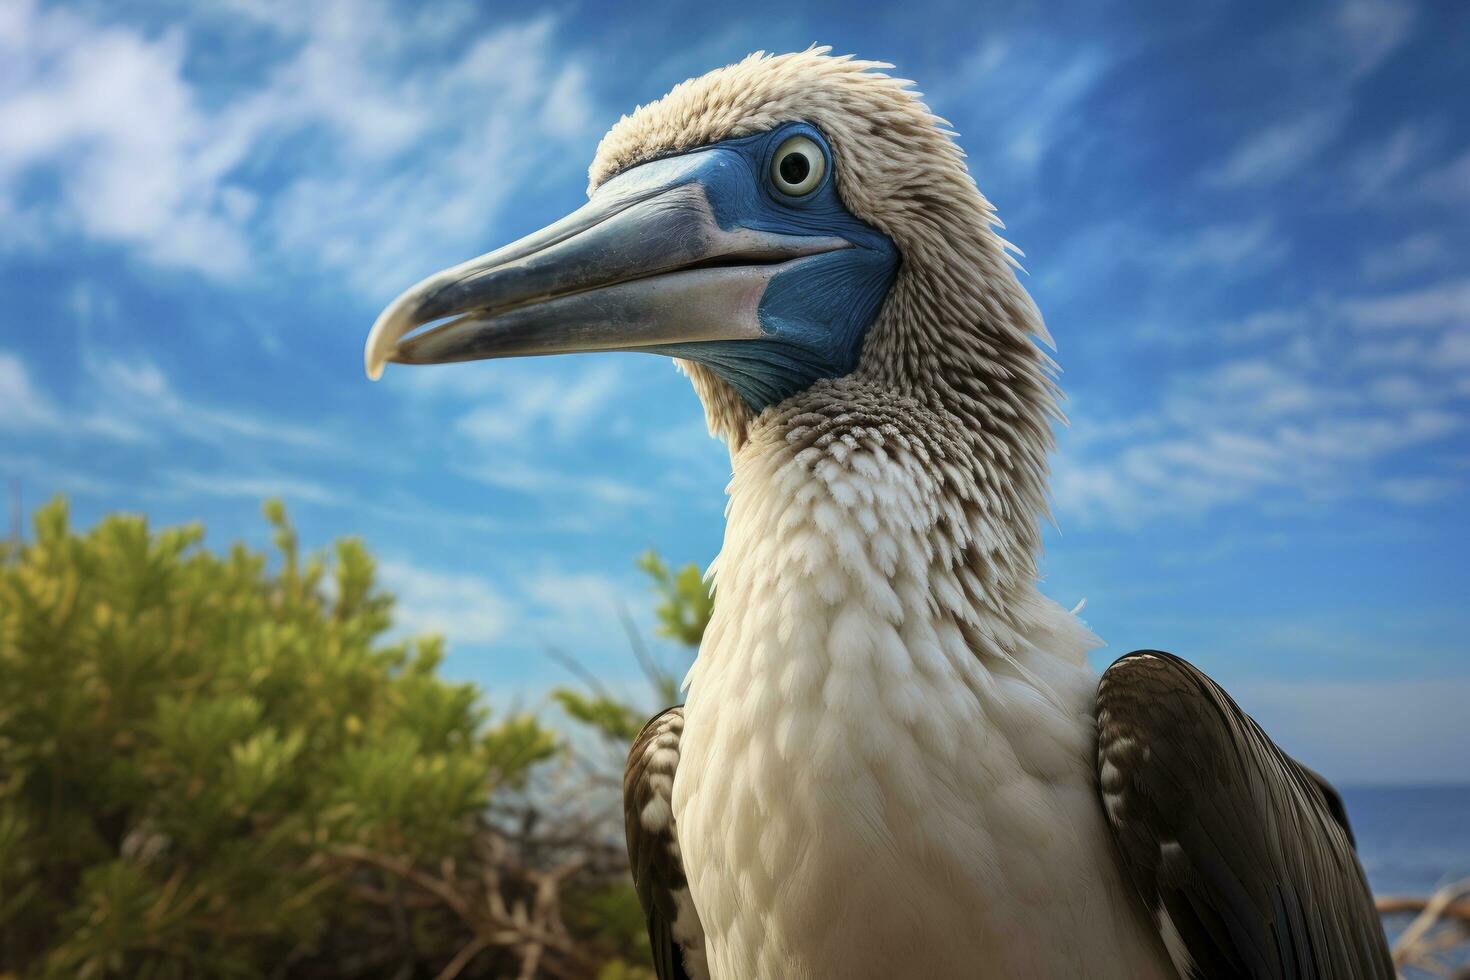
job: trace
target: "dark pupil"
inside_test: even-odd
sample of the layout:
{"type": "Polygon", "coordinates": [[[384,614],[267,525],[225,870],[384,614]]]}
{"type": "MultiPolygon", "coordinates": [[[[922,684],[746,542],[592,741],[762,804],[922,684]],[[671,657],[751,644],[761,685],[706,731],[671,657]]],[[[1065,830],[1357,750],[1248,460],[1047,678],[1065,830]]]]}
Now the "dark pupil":
{"type": "Polygon", "coordinates": [[[798,152],[793,152],[788,154],[780,161],[779,172],[783,180],[792,185],[798,185],[807,178],[811,169],[810,162],[805,155],[798,152]]]}

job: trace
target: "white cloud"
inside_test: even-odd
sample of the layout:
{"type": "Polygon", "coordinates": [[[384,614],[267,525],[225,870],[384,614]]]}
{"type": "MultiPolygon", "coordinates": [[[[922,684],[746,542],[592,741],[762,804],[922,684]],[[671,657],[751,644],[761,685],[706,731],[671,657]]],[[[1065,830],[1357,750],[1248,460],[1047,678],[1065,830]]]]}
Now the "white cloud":
{"type": "Polygon", "coordinates": [[[528,597],[546,612],[563,621],[591,619],[603,627],[617,623],[620,613],[647,605],[647,594],[633,591],[623,583],[603,574],[545,569],[523,581],[522,587],[528,597]]]}
{"type": "MultiPolygon", "coordinates": [[[[1470,428],[1463,404],[1470,391],[1470,281],[1450,279],[1423,287],[1337,298],[1326,295],[1301,306],[1259,310],[1225,329],[1223,336],[1251,354],[1198,367],[1178,367],[1132,411],[1105,416],[1097,411],[1073,411],[1073,428],[1063,434],[1053,480],[1055,509],[1062,520],[1130,526],[1150,520],[1201,514],[1228,505],[1268,509],[1289,501],[1384,500],[1408,507],[1429,504],[1461,489],[1442,454],[1425,453],[1470,428]],[[1410,460],[1417,472],[1401,472],[1410,460]]],[[[1157,328],[1150,335],[1172,336],[1180,332],[1157,328]]]]}
{"type": "MultiPolygon", "coordinates": [[[[590,499],[612,508],[646,504],[653,497],[647,490],[590,470],[573,469],[528,457],[528,451],[551,442],[564,446],[586,441],[595,433],[599,439],[621,438],[608,424],[607,412],[625,390],[623,366],[609,358],[579,370],[571,366],[550,368],[537,372],[418,372],[408,381],[409,391],[431,401],[440,412],[445,399],[473,401],[476,406],[456,419],[452,431],[465,441],[454,448],[459,472],[483,484],[536,497],[590,499]]],[[[561,515],[560,526],[570,530],[576,523],[575,515],[561,515]]],[[[575,463],[576,456],[569,452],[558,454],[575,463]]]]}
{"type": "Polygon", "coordinates": [[[197,15],[266,25],[281,55],[253,83],[207,88],[200,79],[193,21],[156,36],[23,0],[0,29],[0,64],[7,64],[6,95],[0,99],[0,214],[25,223],[32,245],[75,235],[134,248],[150,262],[232,277],[267,262],[307,262],[342,273],[348,284],[376,297],[390,294],[415,278],[437,254],[458,259],[482,249],[487,229],[516,187],[570,163],[561,151],[590,119],[586,73],[571,52],[557,48],[551,19],[543,17],[474,36],[463,6],[412,21],[385,3],[326,2],[297,8],[249,2],[197,15]],[[265,194],[252,175],[279,166],[289,156],[288,183],[265,194]],[[34,197],[34,177],[55,175],[55,193],[34,197]],[[465,38],[446,32],[457,23],[465,38]]]}
{"type": "Polygon", "coordinates": [[[490,579],[477,575],[453,573],[391,558],[379,563],[380,578],[385,588],[396,596],[395,623],[401,633],[438,632],[453,646],[503,644],[523,654],[544,644],[571,650],[599,650],[605,654],[623,647],[620,616],[626,609],[642,613],[648,605],[647,594],[630,583],[597,573],[547,566],[529,572],[518,570],[514,589],[503,589],[490,579]]]}
{"type": "Polygon", "coordinates": [[[436,265],[484,251],[488,227],[519,185],[539,178],[547,170],[581,169],[563,152],[591,118],[583,68],[555,43],[552,20],[545,18],[507,27],[477,39],[457,58],[426,56],[418,66],[393,69],[399,29],[388,11],[367,17],[353,7],[344,24],[315,25],[301,53],[257,99],[271,117],[301,106],[304,123],[323,124],[346,137],[346,145],[325,151],[330,165],[300,176],[280,193],[266,222],[284,251],[312,255],[347,274],[350,282],[371,295],[389,295],[436,265]],[[364,94],[343,101],[344,78],[364,94]],[[385,113],[390,125],[378,125],[385,113]]]}
{"type": "Polygon", "coordinates": [[[935,83],[933,105],[942,113],[949,104],[964,104],[967,119],[983,134],[988,145],[1002,149],[1002,159],[1020,174],[1036,175],[1040,163],[1083,125],[1083,107],[1120,52],[1121,42],[1092,46],[1068,44],[1052,36],[1030,32],[993,35],[956,70],[948,84],[935,83]]]}
{"type": "Polygon", "coordinates": [[[84,472],[57,464],[53,453],[45,456],[0,454],[0,473],[19,487],[23,496],[32,489],[48,494],[60,492],[75,495],[101,498],[115,506],[117,502],[127,491],[111,480],[100,478],[92,472],[84,472]]]}
{"type": "Polygon", "coordinates": [[[1450,330],[1443,334],[1432,356],[1433,362],[1442,367],[1462,368],[1470,365],[1470,321],[1460,321],[1450,330]]]}
{"type": "MultiPolygon", "coordinates": [[[[1265,510],[1300,500],[1377,499],[1408,507],[1429,504],[1463,490],[1442,454],[1424,451],[1445,444],[1468,429],[1463,400],[1470,395],[1470,281],[1451,279],[1417,288],[1343,298],[1322,297],[1301,306],[1261,310],[1226,328],[1223,336],[1251,353],[1222,361],[1212,352],[1207,367],[1178,367],[1132,411],[1105,416],[1093,411],[1073,411],[1073,427],[1063,435],[1052,484],[1057,513],[1063,521],[1130,526],[1148,520],[1190,516],[1233,505],[1265,510]]],[[[1172,336],[1168,329],[1155,329],[1151,335],[1172,336]]]]}
{"type": "MultiPolygon", "coordinates": [[[[519,584],[527,617],[522,625],[535,643],[578,656],[596,657],[601,664],[624,662],[630,667],[635,663],[624,628],[625,616],[629,617],[634,628],[649,646],[654,657],[662,660],[662,644],[654,640],[656,628],[650,613],[653,604],[647,582],[631,576],[618,578],[604,574],[556,567],[546,567],[523,576],[519,584]]],[[[669,662],[670,667],[685,660],[683,654],[669,662]]]]}
{"type": "Polygon", "coordinates": [[[289,476],[221,473],[206,473],[184,470],[170,470],[157,481],[156,489],[169,493],[190,494],[225,498],[241,498],[257,501],[267,498],[280,497],[288,504],[301,503],[332,505],[342,503],[339,495],[320,483],[289,476]]]}
{"type": "Polygon", "coordinates": [[[1413,4],[1399,0],[1351,0],[1333,7],[1332,39],[1338,42],[1338,56],[1348,77],[1358,78],[1372,71],[1407,41],[1414,29],[1417,11],[1413,4]]]}
{"type": "Polygon", "coordinates": [[[1436,134],[1429,132],[1422,124],[1408,123],[1401,126],[1386,138],[1364,140],[1364,146],[1352,156],[1346,170],[1349,197],[1356,203],[1374,203],[1393,206],[1402,196],[1395,191],[1403,186],[1403,176],[1431,151],[1436,140],[1436,134]]]}
{"type": "MultiPolygon", "coordinates": [[[[1419,410],[1396,416],[1337,418],[1323,412],[1306,418],[1199,427],[1171,427],[1166,435],[1129,444],[1074,451],[1066,449],[1059,455],[1051,484],[1058,513],[1083,522],[1132,526],[1146,520],[1201,513],[1224,505],[1260,501],[1277,492],[1325,499],[1364,491],[1360,473],[1413,447],[1428,444],[1464,428],[1461,419],[1447,412],[1419,410]]],[[[1436,476],[1413,480],[1384,480],[1365,488],[1401,503],[1418,505],[1438,498],[1427,491],[1436,476]]]]}
{"type": "MultiPolygon", "coordinates": [[[[1237,221],[1226,221],[1191,227],[1184,225],[1165,228],[1151,227],[1137,218],[1124,217],[1083,225],[1066,239],[1064,247],[1038,267],[1036,278],[1043,290],[1037,297],[1048,307],[1052,297],[1066,296],[1078,299],[1111,287],[1111,281],[1122,271],[1138,272],[1153,278],[1162,272],[1176,277],[1197,277],[1200,272],[1214,273],[1220,282],[1230,278],[1225,274],[1254,275],[1286,257],[1290,245],[1269,215],[1237,221]]],[[[1146,333],[1167,339],[1171,336],[1168,329],[1151,323],[1146,333]]]]}
{"type": "Polygon", "coordinates": [[[60,406],[33,384],[24,362],[16,355],[0,352],[0,405],[6,406],[0,413],[0,427],[27,433],[64,433],[95,437],[112,442],[142,443],[147,437],[146,432],[122,413],[105,406],[93,412],[72,411],[60,406]]]}
{"type": "Polygon", "coordinates": [[[1399,503],[1411,505],[1427,504],[1454,495],[1462,490],[1463,486],[1459,481],[1442,477],[1401,477],[1384,480],[1379,486],[1379,491],[1386,497],[1399,503]]]}
{"type": "Polygon", "coordinates": [[[623,507],[647,503],[652,498],[647,491],[617,480],[592,474],[571,473],[517,459],[502,459],[463,468],[460,472],[486,485],[537,496],[553,495],[585,499],[589,497],[609,506],[623,507]]]}
{"type": "Polygon", "coordinates": [[[1108,62],[1096,51],[1079,51],[1055,66],[1040,89],[1033,91],[1034,100],[1030,105],[1031,111],[1018,118],[1016,130],[1007,142],[1007,149],[1014,160],[1034,168],[1055,143],[1064,137],[1075,118],[1074,114],[1082,101],[1097,82],[1108,62]]]}
{"type": "Polygon", "coordinates": [[[1231,504],[1259,507],[1284,498],[1321,500],[1370,495],[1409,506],[1433,502],[1459,484],[1433,469],[1410,476],[1383,473],[1415,448],[1434,445],[1467,428],[1457,401],[1465,364],[1470,364],[1470,331],[1428,327],[1408,339],[1408,350],[1376,340],[1377,331],[1350,331],[1349,325],[1445,319],[1444,296],[1458,295],[1454,289],[1441,288],[1329,305],[1315,311],[1271,310],[1246,319],[1240,335],[1253,346],[1253,354],[1174,373],[1143,410],[1110,418],[1074,411],[1073,428],[1063,436],[1052,485],[1057,512],[1063,519],[1130,526],[1145,520],[1197,514],[1231,504]],[[1309,327],[1326,330],[1327,343],[1316,343],[1309,327]]]}
{"type": "Polygon", "coordinates": [[[213,445],[230,444],[240,440],[287,448],[320,451],[330,443],[321,429],[220,407],[179,394],[159,366],[146,358],[88,357],[83,361],[86,383],[78,403],[61,407],[33,384],[25,365],[17,356],[0,350],[0,403],[6,407],[0,414],[0,427],[35,433],[58,432],[107,442],[136,444],[157,442],[162,435],[174,435],[213,445]]]}
{"type": "Polygon", "coordinates": [[[524,444],[532,437],[547,435],[564,442],[581,434],[611,403],[621,388],[622,373],[614,363],[604,360],[570,380],[559,374],[532,376],[522,373],[510,373],[497,377],[495,386],[481,395],[482,403],[456,421],[456,430],[480,445],[524,444]]]}
{"type": "Polygon", "coordinates": [[[1222,335],[1230,341],[1246,341],[1286,334],[1300,333],[1310,322],[1311,317],[1308,311],[1296,308],[1282,308],[1256,311],[1235,322],[1223,326],[1222,335]]]}
{"type": "Polygon", "coordinates": [[[1398,293],[1344,300],[1339,307],[1348,321],[1359,326],[1377,328],[1423,327],[1449,324],[1470,328],[1470,278],[1440,282],[1427,287],[1398,293]]]}
{"type": "Polygon", "coordinates": [[[1421,337],[1405,337],[1397,334],[1393,339],[1385,341],[1374,338],[1358,345],[1350,352],[1351,359],[1361,365],[1391,368],[1397,366],[1418,364],[1423,365],[1427,360],[1428,346],[1421,337]]]}
{"type": "Polygon", "coordinates": [[[1369,382],[1369,392],[1373,400],[1385,405],[1415,405],[1439,401],[1436,391],[1421,378],[1404,373],[1382,375],[1369,382]]]}
{"type": "Polygon", "coordinates": [[[1364,273],[1368,278],[1376,280],[1389,279],[1408,275],[1443,264],[1450,258],[1451,254],[1442,234],[1426,230],[1416,232],[1367,252],[1363,257],[1362,266],[1364,273]]]}
{"type": "Polygon", "coordinates": [[[1173,248],[1161,256],[1164,265],[1178,272],[1202,267],[1231,268],[1245,263],[1270,261],[1282,257],[1286,251],[1286,244],[1276,233],[1274,223],[1268,218],[1260,218],[1253,221],[1206,226],[1188,237],[1180,239],[1173,248]]]}
{"type": "Polygon", "coordinates": [[[1345,418],[1333,417],[1317,418],[1304,423],[1284,426],[1276,432],[1283,451],[1297,455],[1309,465],[1316,463],[1325,464],[1341,460],[1367,460],[1394,453],[1411,446],[1432,441],[1463,428],[1463,419],[1444,411],[1418,410],[1398,417],[1345,418]]]}
{"type": "Polygon", "coordinates": [[[236,272],[245,265],[248,248],[242,231],[223,214],[224,172],[234,161],[211,146],[211,125],[182,74],[187,48],[184,36],[176,30],[153,39],[123,28],[104,27],[66,9],[41,9],[29,0],[20,0],[0,34],[0,63],[7,63],[7,94],[0,102],[0,197],[5,210],[24,211],[55,234],[73,230],[88,237],[134,246],[155,263],[186,266],[219,275],[236,272]],[[49,206],[20,204],[26,177],[42,166],[62,167],[57,197],[49,206]]]}
{"type": "Polygon", "coordinates": [[[1258,439],[1208,431],[1192,437],[1181,435],[1128,447],[1102,461],[1091,462],[1064,450],[1055,464],[1051,486],[1056,509],[1064,517],[1088,523],[1104,523],[1131,526],[1142,521],[1204,511],[1247,498],[1265,488],[1281,485],[1283,478],[1274,471],[1281,458],[1279,449],[1258,439]]]}
{"type": "Polygon", "coordinates": [[[514,620],[514,606],[488,581],[477,576],[453,574],[422,568],[404,561],[388,560],[379,563],[381,580],[386,589],[396,595],[395,620],[399,629],[408,633],[438,632],[453,644],[488,644],[500,639],[514,620]]]}
{"type": "MultiPolygon", "coordinates": [[[[1234,147],[1220,164],[1205,172],[1206,183],[1222,187],[1258,187],[1309,174],[1324,149],[1338,140],[1354,111],[1356,85],[1408,42],[1417,20],[1413,6],[1400,0],[1351,0],[1315,11],[1287,29],[1267,32],[1258,43],[1255,57],[1280,73],[1281,84],[1272,101],[1277,120],[1253,131],[1234,147]]],[[[1348,197],[1359,200],[1370,197],[1423,151],[1424,134],[1419,127],[1407,124],[1347,167],[1348,197]]]]}
{"type": "Polygon", "coordinates": [[[144,358],[90,357],[84,363],[96,407],[86,418],[86,427],[100,435],[110,434],[136,442],[161,429],[177,435],[212,444],[240,439],[299,449],[321,450],[329,444],[325,433],[317,428],[215,406],[180,395],[158,365],[144,358]]]}
{"type": "Polygon", "coordinates": [[[0,405],[5,406],[0,411],[0,427],[23,430],[51,428],[56,425],[58,419],[56,411],[48,399],[32,385],[24,363],[15,355],[0,351],[0,405]]]}
{"type": "Polygon", "coordinates": [[[1343,107],[1332,107],[1290,117],[1256,132],[1237,147],[1224,162],[1206,174],[1206,181],[1228,187],[1266,184],[1294,175],[1338,135],[1347,116],[1343,107]]]}

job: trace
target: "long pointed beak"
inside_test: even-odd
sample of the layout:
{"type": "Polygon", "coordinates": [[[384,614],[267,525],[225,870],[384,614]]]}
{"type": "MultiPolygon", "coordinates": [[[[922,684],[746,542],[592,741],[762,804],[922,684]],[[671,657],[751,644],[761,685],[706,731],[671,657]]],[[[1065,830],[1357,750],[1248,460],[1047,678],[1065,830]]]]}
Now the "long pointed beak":
{"type": "Polygon", "coordinates": [[[644,165],[603,186],[584,207],[522,240],[428,277],[399,296],[380,314],[367,339],[364,355],[368,377],[378,379],[386,361],[421,364],[557,353],[647,348],[665,344],[762,338],[758,305],[773,276],[808,257],[852,246],[845,238],[780,234],[720,225],[703,184],[696,178],[701,162],[692,154],[644,165]],[[416,327],[451,318],[415,335],[416,327]]]}

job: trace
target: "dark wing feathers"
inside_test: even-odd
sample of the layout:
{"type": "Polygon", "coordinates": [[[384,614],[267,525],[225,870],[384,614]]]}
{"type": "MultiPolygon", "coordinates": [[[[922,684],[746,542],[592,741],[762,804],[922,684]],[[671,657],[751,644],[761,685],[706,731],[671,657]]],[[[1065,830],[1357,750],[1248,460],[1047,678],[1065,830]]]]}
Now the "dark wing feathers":
{"type": "Polygon", "coordinates": [[[671,806],[672,787],[679,759],[679,743],[683,728],[683,708],[677,705],[652,718],[635,740],[628,757],[623,786],[626,841],[635,889],[644,912],[658,980],[703,980],[703,934],[689,901],[671,806]],[[681,897],[691,922],[679,920],[681,897]]]}
{"type": "Polygon", "coordinates": [[[1158,651],[1137,651],[1118,660],[1102,675],[1097,704],[1099,782],[1103,801],[1125,871],[1154,916],[1180,974],[1188,978],[1257,978],[1275,980],[1391,980],[1395,976],[1381,924],[1359,862],[1341,798],[1323,778],[1286,756],[1219,686],[1184,660],[1158,651]]]}

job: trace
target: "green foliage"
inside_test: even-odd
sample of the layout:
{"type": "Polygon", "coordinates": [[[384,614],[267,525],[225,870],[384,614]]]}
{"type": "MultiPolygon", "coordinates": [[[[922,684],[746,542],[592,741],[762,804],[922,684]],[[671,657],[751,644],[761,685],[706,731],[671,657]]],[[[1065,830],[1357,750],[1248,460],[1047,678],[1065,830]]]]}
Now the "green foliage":
{"type": "Polygon", "coordinates": [[[651,550],[644,553],[638,560],[638,566],[652,578],[660,599],[654,610],[659,623],[658,633],[689,648],[698,648],[713,609],[713,596],[697,566],[691,563],[673,571],[658,554],[651,550]]]}
{"type": "Polygon", "coordinates": [[[590,694],[564,688],[552,691],[552,697],[572,720],[589,727],[608,740],[626,745],[631,744],[647,720],[645,714],[632,707],[605,694],[595,693],[590,694]]]}
{"type": "MultiPolygon", "coordinates": [[[[386,975],[395,971],[358,949],[388,916],[379,902],[387,882],[338,857],[347,851],[384,854],[428,868],[472,862],[493,791],[523,786],[534,766],[560,751],[557,738],[527,716],[489,721],[478,690],[437,676],[444,646],[436,637],[388,643],[393,601],[375,582],[373,560],[361,542],[345,538],[327,554],[303,555],[280,503],[265,505],[277,551],[274,561],[239,544],[220,555],[204,549],[199,525],[152,530],[141,516],[109,516],[88,532],[73,531],[64,501],[56,500],[35,514],[35,540],[10,551],[0,569],[0,977],[254,977],[297,963],[309,975],[386,975]]],[[[432,946],[443,925],[419,902],[400,930],[405,963],[432,946]]]]}

